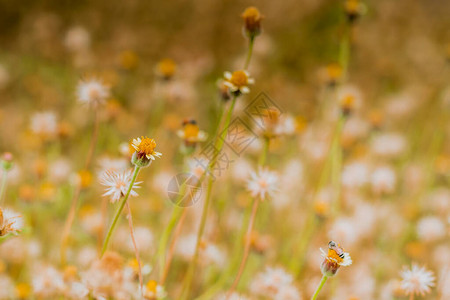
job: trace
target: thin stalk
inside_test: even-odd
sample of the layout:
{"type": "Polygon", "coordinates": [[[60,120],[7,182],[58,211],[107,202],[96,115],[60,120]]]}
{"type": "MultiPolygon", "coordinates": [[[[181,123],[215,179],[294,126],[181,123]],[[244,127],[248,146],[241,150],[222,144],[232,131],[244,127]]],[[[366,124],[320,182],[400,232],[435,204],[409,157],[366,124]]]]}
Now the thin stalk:
{"type": "Polygon", "coordinates": [[[143,298],[143,279],[142,274],[141,261],[134,234],[134,230],[131,211],[130,205],[127,201],[126,204],[128,212],[128,220],[130,232],[130,234],[132,241],[135,254],[138,265],[138,271],[140,287],[141,298],[143,298]]]}
{"type": "Polygon", "coordinates": [[[318,295],[325,283],[328,277],[324,275],[323,276],[320,282],[320,283],[311,299],[311,300],[315,300],[316,299],[318,295]]]}
{"type": "Polygon", "coordinates": [[[122,211],[126,203],[132,189],[135,182],[140,169],[140,167],[139,166],[135,166],[134,173],[126,194],[124,198],[122,200],[119,207],[116,212],[112,223],[109,229],[103,244],[101,255],[101,258],[105,252],[106,251],[111,237],[119,218],[122,211]]]}
{"type": "MultiPolygon", "coordinates": [[[[82,187],[81,184],[78,184],[75,190],[70,209],[63,229],[62,239],[60,253],[61,265],[65,265],[66,261],[66,251],[68,244],[70,233],[73,223],[78,205],[79,199],[81,192],[82,187]]],[[[89,168],[94,152],[98,137],[99,121],[99,116],[96,108],[94,111],[94,126],[90,143],[86,159],[85,166],[86,171],[89,168]]]]}
{"type": "Polygon", "coordinates": [[[331,156],[332,164],[331,163],[332,184],[334,193],[334,197],[332,215],[335,216],[337,215],[340,209],[341,187],[341,174],[343,155],[340,141],[342,132],[343,125],[345,121],[345,116],[342,116],[339,120],[333,143],[331,156]]]}
{"type": "Polygon", "coordinates": [[[176,243],[181,232],[182,226],[187,213],[186,207],[185,209],[184,207],[181,216],[177,225],[174,232],[172,240],[170,244],[169,251],[167,256],[167,260],[165,264],[162,276],[160,282],[161,285],[163,285],[167,277],[169,271],[175,248],[176,243]]]}
{"type": "Polygon", "coordinates": [[[351,27],[346,24],[345,30],[340,43],[339,56],[339,62],[342,68],[342,79],[345,81],[347,78],[349,61],[350,59],[350,41],[351,27]]]}
{"type": "Polygon", "coordinates": [[[98,234],[98,251],[99,255],[101,253],[102,245],[102,241],[104,237],[105,229],[107,222],[108,202],[109,202],[107,198],[105,197],[103,197],[101,205],[101,218],[102,222],[101,223],[101,227],[98,234]]]}
{"type": "Polygon", "coordinates": [[[238,273],[234,281],[227,294],[227,299],[233,293],[237,286],[239,282],[245,267],[249,253],[251,244],[251,235],[255,219],[258,206],[260,199],[256,198],[255,198],[253,202],[252,212],[251,215],[247,230],[245,241],[244,253],[242,259],[239,269],[238,273]]]}
{"type": "Polygon", "coordinates": [[[0,191],[0,204],[2,203],[3,197],[4,194],[6,190],[7,176],[8,172],[5,170],[3,170],[2,175],[0,191]]]}
{"type": "Polygon", "coordinates": [[[88,151],[85,164],[85,169],[88,169],[91,163],[94,153],[98,137],[99,125],[99,114],[96,108],[94,111],[94,126],[90,143],[88,150],[88,151]]]}
{"type": "Polygon", "coordinates": [[[250,63],[250,62],[252,55],[254,43],[255,36],[253,35],[249,37],[249,45],[246,59],[244,67],[245,71],[247,69],[250,63]]]}
{"type": "MultiPolygon", "coordinates": [[[[189,265],[188,271],[183,285],[182,296],[180,299],[188,299],[193,278],[195,271],[196,266],[199,253],[199,249],[201,241],[205,227],[207,216],[208,210],[211,200],[212,189],[213,183],[213,178],[211,175],[208,182],[206,198],[202,209],[202,213],[200,225],[198,230],[197,237],[196,245],[194,255],[189,265]]],[[[215,148],[219,154],[222,149],[224,144],[224,142],[228,132],[228,128],[231,120],[232,112],[233,112],[237,97],[238,96],[234,95],[231,105],[225,119],[223,129],[221,136],[221,138],[216,139],[215,148]]],[[[216,163],[218,155],[216,155],[212,160],[208,166],[208,170],[213,170],[216,163]]]]}
{"type": "Polygon", "coordinates": [[[158,264],[160,268],[160,276],[162,279],[163,273],[163,267],[165,263],[166,259],[165,255],[166,251],[166,248],[174,227],[176,226],[179,221],[180,216],[182,211],[183,211],[183,208],[178,207],[174,207],[172,211],[171,217],[168,224],[164,230],[159,243],[156,257],[158,258],[158,264]]]}

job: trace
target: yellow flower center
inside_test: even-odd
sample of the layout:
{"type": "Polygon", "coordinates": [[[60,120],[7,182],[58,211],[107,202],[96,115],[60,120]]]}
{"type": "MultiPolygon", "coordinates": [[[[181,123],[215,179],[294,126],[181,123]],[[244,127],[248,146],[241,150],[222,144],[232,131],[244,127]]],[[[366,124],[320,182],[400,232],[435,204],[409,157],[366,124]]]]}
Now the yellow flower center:
{"type": "Polygon", "coordinates": [[[184,125],[184,134],[185,138],[190,138],[197,137],[199,133],[199,128],[197,125],[188,123],[189,124],[184,125]]]}
{"type": "Polygon", "coordinates": [[[248,83],[248,78],[247,74],[243,71],[236,71],[232,73],[232,76],[229,81],[234,85],[238,87],[243,87],[247,85],[248,83]]]}
{"type": "Polygon", "coordinates": [[[358,0],[348,0],[345,5],[345,8],[347,12],[352,13],[357,13],[359,10],[360,5],[360,1],[358,0]]]}
{"type": "Polygon", "coordinates": [[[334,259],[337,263],[341,263],[343,260],[337,253],[334,249],[328,249],[328,251],[327,258],[334,259]]]}
{"type": "Polygon", "coordinates": [[[18,298],[23,299],[25,299],[29,297],[31,293],[31,286],[26,283],[18,283],[15,288],[16,292],[18,298]]]}
{"type": "Polygon", "coordinates": [[[157,68],[158,68],[159,73],[160,73],[165,77],[172,77],[174,74],[176,70],[176,65],[174,61],[170,59],[164,59],[160,61],[157,68]]]}
{"type": "Polygon", "coordinates": [[[154,150],[156,146],[156,144],[155,140],[150,138],[144,137],[142,137],[141,142],[138,147],[140,153],[141,152],[145,154],[145,155],[149,155],[154,153],[154,150]]]}
{"type": "Polygon", "coordinates": [[[146,285],[147,290],[150,292],[156,293],[157,287],[157,282],[154,280],[149,280],[146,285]]]}
{"type": "Polygon", "coordinates": [[[342,107],[345,108],[349,108],[353,107],[355,101],[355,97],[352,95],[348,95],[344,96],[341,102],[342,107]]]}
{"type": "Polygon", "coordinates": [[[243,19],[248,22],[256,22],[260,20],[261,19],[261,15],[259,11],[256,7],[249,7],[243,12],[242,17],[243,19]]]}
{"type": "Polygon", "coordinates": [[[342,72],[342,68],[337,64],[331,64],[327,66],[327,72],[329,77],[334,80],[341,77],[342,72]]]}

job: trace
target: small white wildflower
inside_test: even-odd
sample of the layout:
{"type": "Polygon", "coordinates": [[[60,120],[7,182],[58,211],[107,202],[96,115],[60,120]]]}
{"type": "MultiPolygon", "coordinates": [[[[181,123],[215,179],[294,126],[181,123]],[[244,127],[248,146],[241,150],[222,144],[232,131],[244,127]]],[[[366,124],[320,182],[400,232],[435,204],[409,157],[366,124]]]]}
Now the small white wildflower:
{"type": "Polygon", "coordinates": [[[259,168],[258,173],[254,172],[251,173],[251,179],[248,180],[247,184],[247,188],[251,193],[252,197],[258,197],[263,201],[267,195],[273,196],[274,193],[277,189],[278,177],[276,173],[271,171],[267,169],[259,168]]]}
{"type": "Polygon", "coordinates": [[[426,270],[425,267],[420,267],[414,263],[411,269],[405,268],[401,273],[402,280],[401,284],[402,288],[407,295],[421,295],[423,296],[431,291],[431,287],[435,285],[434,283],[435,279],[433,272],[426,270]]]}
{"type": "MultiPolygon", "coordinates": [[[[120,172],[116,172],[106,171],[103,174],[100,179],[101,184],[107,187],[105,192],[102,196],[111,196],[111,202],[113,203],[117,201],[126,194],[130,185],[132,178],[132,173],[129,169],[129,171],[120,172]]],[[[133,189],[138,188],[141,182],[135,182],[130,192],[130,196],[139,196],[133,189]]]]}
{"type": "Polygon", "coordinates": [[[95,106],[99,105],[104,103],[109,96],[110,92],[109,87],[99,80],[95,79],[89,79],[91,80],[82,81],[78,84],[77,91],[78,100],[84,104],[89,104],[95,106]]]}

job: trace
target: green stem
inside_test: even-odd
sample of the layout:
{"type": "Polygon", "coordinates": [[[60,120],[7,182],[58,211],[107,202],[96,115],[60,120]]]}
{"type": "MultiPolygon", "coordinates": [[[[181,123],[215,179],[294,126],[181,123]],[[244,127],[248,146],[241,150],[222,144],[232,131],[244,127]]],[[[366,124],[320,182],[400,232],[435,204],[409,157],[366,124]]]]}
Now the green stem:
{"type": "Polygon", "coordinates": [[[3,170],[2,175],[0,191],[0,205],[2,202],[3,196],[5,192],[6,188],[7,178],[7,173],[9,173],[5,170],[3,170]]]}
{"type": "Polygon", "coordinates": [[[102,248],[101,256],[101,258],[107,249],[108,245],[108,244],[114,230],[119,218],[122,211],[127,201],[132,189],[135,182],[140,169],[140,167],[139,166],[135,166],[134,173],[126,194],[122,201],[121,202],[119,207],[116,212],[112,223],[109,229],[102,248]]]}
{"type": "Polygon", "coordinates": [[[320,283],[311,299],[311,300],[315,300],[316,299],[318,295],[325,283],[328,277],[324,275],[323,276],[320,282],[320,283]]]}
{"type": "Polygon", "coordinates": [[[350,58],[350,37],[351,27],[346,25],[345,31],[342,38],[340,45],[339,54],[339,61],[342,68],[342,79],[345,81],[347,77],[349,60],[350,58]]]}
{"type": "MultiPolygon", "coordinates": [[[[183,286],[182,294],[180,299],[188,299],[193,278],[197,262],[201,240],[204,232],[207,216],[208,210],[211,200],[212,189],[213,183],[213,178],[214,177],[210,176],[208,182],[206,198],[202,209],[202,213],[200,225],[197,235],[196,247],[193,258],[190,263],[186,277],[183,286]]],[[[220,153],[223,147],[228,131],[229,126],[236,101],[237,97],[238,96],[234,95],[233,99],[225,120],[224,124],[223,131],[220,138],[216,140],[215,147],[217,152],[220,153]]],[[[212,171],[217,162],[218,155],[215,156],[210,163],[206,171],[212,171]]]]}
{"type": "Polygon", "coordinates": [[[249,44],[247,56],[244,67],[245,71],[247,69],[250,63],[250,62],[252,55],[254,42],[255,36],[253,35],[252,34],[249,38],[249,44]]]}
{"type": "Polygon", "coordinates": [[[332,158],[331,170],[332,178],[331,177],[334,194],[334,197],[332,215],[335,216],[337,215],[340,209],[341,187],[341,174],[343,155],[340,141],[341,141],[342,130],[346,117],[342,116],[339,120],[333,143],[332,154],[331,152],[332,158]]]}
{"type": "Polygon", "coordinates": [[[163,233],[158,246],[158,249],[156,257],[158,258],[158,261],[160,269],[160,275],[162,275],[163,270],[166,258],[166,248],[170,237],[172,233],[173,229],[176,225],[177,224],[183,210],[183,208],[178,207],[174,207],[172,211],[171,217],[169,223],[166,227],[163,233]]]}

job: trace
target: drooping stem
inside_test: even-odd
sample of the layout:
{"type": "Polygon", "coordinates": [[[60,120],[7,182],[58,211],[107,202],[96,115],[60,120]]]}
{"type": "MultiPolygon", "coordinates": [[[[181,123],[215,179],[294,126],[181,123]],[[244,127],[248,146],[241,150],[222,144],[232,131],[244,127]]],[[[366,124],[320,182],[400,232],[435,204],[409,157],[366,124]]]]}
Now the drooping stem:
{"type": "Polygon", "coordinates": [[[101,258],[107,249],[110,239],[115,228],[117,224],[119,218],[127,201],[132,189],[135,182],[140,169],[140,167],[139,166],[135,166],[134,173],[126,194],[125,196],[120,203],[120,205],[116,212],[114,217],[103,244],[101,255],[101,258]]]}
{"type": "Polygon", "coordinates": [[[240,266],[238,272],[238,273],[232,285],[227,293],[228,297],[233,293],[237,286],[239,282],[245,267],[249,253],[251,244],[251,234],[253,229],[253,225],[255,220],[257,210],[260,199],[256,198],[255,198],[253,202],[252,212],[251,215],[246,234],[244,251],[240,266]]]}
{"type": "MultiPolygon", "coordinates": [[[[197,235],[196,245],[194,255],[189,265],[188,271],[184,282],[183,287],[182,294],[180,299],[188,299],[193,278],[195,271],[196,266],[202,237],[204,232],[207,216],[208,211],[211,200],[213,181],[214,180],[211,175],[208,180],[207,191],[205,201],[202,210],[202,214],[200,224],[197,235]]],[[[233,112],[237,97],[237,95],[234,95],[228,112],[227,113],[224,123],[224,126],[220,138],[216,139],[215,148],[218,154],[222,149],[228,132],[228,128],[231,120],[232,112],[233,112]]],[[[215,155],[211,161],[208,166],[207,171],[212,171],[214,168],[217,162],[218,155],[215,155]]]]}
{"type": "Polygon", "coordinates": [[[184,207],[180,218],[174,232],[172,240],[170,244],[169,250],[165,264],[160,282],[161,285],[163,285],[167,277],[169,271],[175,248],[176,243],[181,232],[181,230],[183,226],[184,220],[188,211],[184,207]]]}
{"type": "Polygon", "coordinates": [[[320,283],[311,299],[311,300],[315,300],[316,299],[318,295],[325,283],[328,277],[324,275],[323,276],[320,282],[320,283]]]}
{"type": "Polygon", "coordinates": [[[253,35],[252,34],[249,38],[249,43],[247,55],[244,67],[245,71],[247,69],[250,63],[250,62],[252,55],[254,43],[255,36],[253,35]]]}
{"type": "Polygon", "coordinates": [[[128,220],[130,232],[130,234],[136,258],[138,265],[138,271],[140,287],[141,296],[143,299],[143,279],[142,274],[141,261],[134,234],[134,230],[133,225],[131,210],[130,206],[128,202],[126,202],[126,204],[128,212],[128,220]]]}

